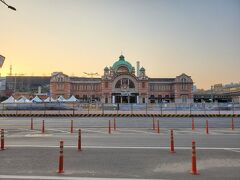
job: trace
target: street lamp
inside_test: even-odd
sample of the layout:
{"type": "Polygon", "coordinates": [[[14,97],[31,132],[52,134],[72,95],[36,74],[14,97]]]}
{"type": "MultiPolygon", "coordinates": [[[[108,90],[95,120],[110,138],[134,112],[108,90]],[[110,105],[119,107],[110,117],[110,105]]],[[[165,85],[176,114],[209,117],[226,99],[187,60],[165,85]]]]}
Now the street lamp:
{"type": "Polygon", "coordinates": [[[0,2],[1,2],[6,5],[9,9],[16,11],[16,8],[7,4],[4,0],[0,0],[0,2]]]}

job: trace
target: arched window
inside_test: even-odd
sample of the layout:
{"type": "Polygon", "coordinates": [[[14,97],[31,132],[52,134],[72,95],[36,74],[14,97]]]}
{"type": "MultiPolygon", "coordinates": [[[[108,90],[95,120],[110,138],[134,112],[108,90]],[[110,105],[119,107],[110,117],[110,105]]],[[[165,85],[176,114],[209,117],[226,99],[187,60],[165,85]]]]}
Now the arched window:
{"type": "Polygon", "coordinates": [[[187,81],[186,78],[182,78],[181,81],[182,79],[182,90],[186,90],[187,88],[187,83],[186,85],[187,81]]]}
{"type": "Polygon", "coordinates": [[[134,82],[132,80],[125,78],[118,80],[115,86],[115,88],[125,88],[123,89],[130,88],[135,88],[134,82]]]}
{"type": "Polygon", "coordinates": [[[115,86],[115,88],[121,88],[121,80],[118,80],[115,86]]]}

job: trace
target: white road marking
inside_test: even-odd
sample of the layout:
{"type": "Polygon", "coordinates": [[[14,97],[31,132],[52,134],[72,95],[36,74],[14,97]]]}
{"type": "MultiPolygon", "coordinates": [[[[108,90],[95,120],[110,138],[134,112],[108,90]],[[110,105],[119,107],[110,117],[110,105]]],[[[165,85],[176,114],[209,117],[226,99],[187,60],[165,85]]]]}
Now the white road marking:
{"type": "Polygon", "coordinates": [[[226,150],[235,152],[240,153],[240,149],[235,149],[231,148],[229,149],[224,149],[226,150]]]}
{"type": "MultiPolygon", "coordinates": [[[[127,130],[126,129],[122,130],[117,129],[117,131],[123,133],[127,131],[128,132],[135,132],[139,133],[137,132],[147,134],[152,134],[156,135],[157,133],[156,131],[156,133],[144,131],[136,130],[131,129],[127,130]]],[[[161,133],[161,130],[160,131],[161,133]]],[[[119,134],[120,134],[120,133],[119,132],[119,134]]]]}
{"type": "MultiPolygon", "coordinates": [[[[86,129],[82,129],[82,131],[86,131],[93,132],[97,133],[108,134],[108,133],[100,131],[92,130],[86,129]]],[[[106,131],[107,131],[107,130],[106,129],[106,131]]]]}
{"type": "Polygon", "coordinates": [[[46,129],[49,130],[57,132],[61,132],[71,134],[69,133],[71,132],[62,130],[56,129],[46,129]]]}
{"type": "MultiPolygon", "coordinates": [[[[168,146],[157,147],[152,146],[147,147],[135,146],[82,146],[83,148],[90,149],[170,149],[170,147],[168,146]]],[[[196,147],[197,150],[231,150],[240,151],[240,148],[235,148],[217,147],[196,147]]],[[[8,145],[8,147],[31,147],[35,148],[39,147],[46,148],[57,148],[60,146],[54,145],[20,145],[8,145]]],[[[192,147],[174,147],[175,149],[184,150],[192,149],[192,147]]],[[[63,147],[66,148],[75,148],[78,146],[75,146],[67,145],[63,147]]]]}
{"type": "MultiPolygon", "coordinates": [[[[47,180],[51,179],[58,180],[111,180],[109,179],[116,180],[141,180],[139,179],[134,179],[130,178],[132,179],[124,178],[99,178],[83,177],[71,177],[63,176],[64,174],[60,176],[33,176],[17,175],[0,175],[0,180],[1,178],[6,179],[36,179],[47,180]]],[[[161,180],[165,180],[163,179],[158,179],[161,180]]],[[[146,180],[150,180],[150,179],[146,179],[146,180]]],[[[153,179],[151,179],[151,180],[155,180],[153,179]]]]}

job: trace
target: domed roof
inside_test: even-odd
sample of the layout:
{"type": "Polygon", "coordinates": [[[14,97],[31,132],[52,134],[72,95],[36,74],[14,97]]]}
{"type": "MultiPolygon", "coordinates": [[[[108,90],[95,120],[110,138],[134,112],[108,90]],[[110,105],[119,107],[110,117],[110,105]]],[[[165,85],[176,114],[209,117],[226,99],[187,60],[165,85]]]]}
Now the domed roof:
{"type": "Polygon", "coordinates": [[[109,68],[106,66],[104,69],[104,71],[109,71],[109,68]]]}
{"type": "Polygon", "coordinates": [[[145,71],[145,69],[146,68],[142,67],[141,66],[140,71],[145,71]]]}
{"type": "Polygon", "coordinates": [[[119,60],[114,63],[112,67],[115,71],[116,70],[121,66],[124,66],[128,68],[129,72],[133,71],[132,70],[132,65],[127,61],[126,61],[124,56],[122,54],[119,58],[119,60]]]}

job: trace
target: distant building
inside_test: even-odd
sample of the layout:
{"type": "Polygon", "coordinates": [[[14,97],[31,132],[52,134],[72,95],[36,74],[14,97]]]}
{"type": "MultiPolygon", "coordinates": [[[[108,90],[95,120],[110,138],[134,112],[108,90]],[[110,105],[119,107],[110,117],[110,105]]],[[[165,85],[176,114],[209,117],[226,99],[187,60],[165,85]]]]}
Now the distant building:
{"type": "Polygon", "coordinates": [[[0,77],[0,93],[2,96],[5,92],[6,88],[6,77],[0,77]]]}
{"type": "MultiPolygon", "coordinates": [[[[193,83],[191,77],[185,74],[182,74],[173,78],[151,78],[146,75],[145,67],[137,68],[140,72],[135,73],[135,69],[129,62],[125,60],[125,58],[122,54],[117,61],[113,63],[113,65],[109,67],[106,67],[105,66],[103,76],[100,78],[71,77],[67,75],[60,72],[52,74],[50,85],[50,94],[55,98],[61,95],[68,99],[72,94],[84,101],[89,101],[94,99],[100,101],[104,103],[148,103],[171,102],[178,102],[176,103],[185,102],[193,102],[193,93],[192,95],[193,83]]],[[[139,62],[137,62],[137,66],[139,66],[139,62]]]]}
{"type": "Polygon", "coordinates": [[[212,88],[208,90],[199,90],[193,93],[195,103],[196,102],[234,102],[239,103],[240,101],[240,83],[232,83],[230,84],[225,84],[227,85],[220,84],[216,84],[210,87],[212,88]]]}
{"type": "Polygon", "coordinates": [[[49,92],[49,88],[50,82],[51,77],[49,76],[7,76],[6,79],[6,85],[5,94],[9,96],[13,94],[15,92],[34,93],[38,92],[38,89],[40,85],[42,88],[42,92],[46,92],[45,93],[49,92]]]}

